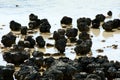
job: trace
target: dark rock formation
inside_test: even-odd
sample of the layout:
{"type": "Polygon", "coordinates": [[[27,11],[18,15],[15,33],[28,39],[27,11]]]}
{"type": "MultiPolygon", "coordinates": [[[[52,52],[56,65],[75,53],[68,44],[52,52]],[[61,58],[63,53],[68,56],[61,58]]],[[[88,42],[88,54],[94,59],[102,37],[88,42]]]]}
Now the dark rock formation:
{"type": "Polygon", "coordinates": [[[41,33],[51,32],[50,31],[51,25],[49,23],[47,19],[41,19],[41,21],[39,29],[41,33]]]}
{"type": "Polygon", "coordinates": [[[70,25],[72,24],[72,18],[70,17],[64,16],[61,20],[60,22],[61,24],[70,25]]]}
{"type": "Polygon", "coordinates": [[[16,36],[12,34],[14,33],[11,32],[7,34],[2,36],[2,38],[1,43],[6,47],[11,47],[12,45],[13,44],[14,44],[16,40],[16,36]]]}
{"type": "Polygon", "coordinates": [[[10,20],[10,29],[13,31],[19,31],[21,28],[21,24],[16,22],[12,20],[11,22],[10,20]]]}
{"type": "Polygon", "coordinates": [[[45,41],[42,36],[37,36],[36,39],[36,41],[39,47],[42,48],[44,47],[46,42],[45,41]]]}

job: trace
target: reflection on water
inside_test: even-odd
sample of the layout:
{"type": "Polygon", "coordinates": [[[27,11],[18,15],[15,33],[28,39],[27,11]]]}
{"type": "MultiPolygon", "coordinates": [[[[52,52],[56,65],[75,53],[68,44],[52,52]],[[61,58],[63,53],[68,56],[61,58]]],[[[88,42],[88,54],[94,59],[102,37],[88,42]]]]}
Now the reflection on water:
{"type": "MultiPolygon", "coordinates": [[[[105,16],[108,10],[109,12],[109,10],[113,11],[113,17],[111,18],[105,19],[107,20],[111,20],[115,18],[120,18],[120,0],[115,0],[117,1],[111,0],[98,0],[100,1],[92,0],[89,4],[89,0],[62,0],[64,1],[56,0],[50,0],[52,1],[44,0],[4,0],[0,0],[0,38],[1,40],[2,35],[6,34],[10,31],[9,26],[9,22],[12,20],[14,20],[20,23],[24,26],[28,26],[28,21],[29,23],[28,16],[31,13],[35,13],[40,19],[47,18],[51,25],[52,26],[50,34],[42,34],[38,32],[40,30],[36,30],[35,33],[36,33],[33,38],[35,39],[38,35],[42,35],[46,41],[46,43],[54,43],[54,40],[49,40],[48,38],[52,36],[53,31],[54,31],[61,28],[60,21],[63,16],[69,16],[73,18],[73,27],[77,28],[76,27],[76,20],[80,17],[89,17],[92,19],[94,19],[96,14],[101,13],[99,14],[103,13],[105,16]],[[15,6],[18,5],[17,7],[15,6]],[[1,26],[4,25],[6,26],[1,26]]],[[[120,34],[120,30],[116,30],[113,32],[105,32],[100,26],[100,29],[92,29],[90,30],[90,34],[93,35],[92,41],[93,41],[92,51],[92,56],[103,55],[107,55],[110,60],[120,60],[118,56],[120,56],[119,52],[120,48],[120,39],[119,41],[120,34]],[[118,45],[118,49],[108,48],[106,48],[106,46],[110,46],[114,44],[116,44],[118,45]],[[95,51],[98,49],[103,49],[104,51],[103,53],[99,53],[95,51]],[[100,42],[103,40],[105,40],[105,42],[100,42]]],[[[77,56],[76,55],[74,51],[74,46],[68,46],[66,47],[65,56],[66,56],[72,59],[73,59],[77,56]]],[[[58,51],[53,47],[46,47],[46,49],[40,48],[35,47],[35,50],[44,51],[42,52],[49,53],[57,53],[58,51]]],[[[20,33],[16,33],[16,34],[18,37],[16,42],[24,38],[26,36],[22,36],[18,34],[20,33]]],[[[0,55],[0,64],[4,65],[5,63],[2,58],[2,55],[0,55]]],[[[30,35],[32,35],[31,33],[30,35]]],[[[1,48],[0,50],[2,50],[1,48]]],[[[1,45],[2,47],[2,44],[1,45]]]]}

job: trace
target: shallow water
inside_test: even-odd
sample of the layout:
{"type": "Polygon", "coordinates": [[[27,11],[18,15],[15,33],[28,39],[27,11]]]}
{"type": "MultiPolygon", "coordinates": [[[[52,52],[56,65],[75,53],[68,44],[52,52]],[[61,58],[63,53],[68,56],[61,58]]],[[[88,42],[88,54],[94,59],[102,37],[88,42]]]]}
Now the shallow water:
{"type": "MultiPolygon", "coordinates": [[[[95,15],[101,13],[105,15],[106,15],[109,10],[110,10],[114,13],[113,14],[112,18],[106,19],[106,21],[108,20],[112,20],[116,18],[120,18],[120,0],[98,0],[100,1],[92,0],[62,0],[64,1],[56,0],[50,0],[52,1],[44,0],[4,0],[0,0],[0,40],[2,36],[10,31],[9,26],[9,22],[12,20],[14,20],[20,23],[24,26],[27,26],[29,21],[28,19],[28,15],[31,13],[37,14],[40,19],[45,18],[47,18],[49,21],[52,27],[51,30],[51,35],[49,34],[45,37],[44,37],[47,42],[54,43],[54,41],[48,40],[46,37],[48,37],[52,35],[53,31],[57,30],[57,29],[61,28],[60,21],[63,16],[69,16],[73,18],[73,27],[76,27],[76,20],[80,17],[89,17],[92,19],[94,19],[95,15]]],[[[92,56],[103,55],[107,55],[110,60],[116,60],[120,61],[120,57],[119,59],[120,53],[120,30],[114,30],[114,32],[105,32],[100,26],[100,29],[92,29],[90,30],[90,34],[93,36],[92,41],[93,41],[92,52],[92,56]],[[111,47],[113,44],[118,45],[118,49],[114,49],[111,47]],[[102,53],[98,53],[96,50],[98,49],[102,49],[105,51],[102,53]],[[102,40],[105,40],[105,42],[102,42],[102,40]]],[[[65,56],[70,57],[68,58],[74,59],[76,56],[74,50],[73,51],[74,46],[70,47],[67,47],[65,52],[65,56]],[[72,47],[72,51],[71,49],[72,47]]],[[[56,49],[52,47],[50,48],[46,47],[46,49],[40,49],[40,50],[45,52],[46,53],[51,52],[49,53],[54,53],[58,51],[56,49]]],[[[1,51],[0,58],[0,65],[4,65],[7,63],[3,61],[2,57],[2,53],[1,51]]],[[[39,32],[34,37],[34,39],[37,35],[41,35],[39,32]]],[[[17,40],[19,40],[21,36],[18,36],[17,40]]],[[[42,34],[42,35],[46,35],[47,34],[42,34]]],[[[37,49],[36,47],[35,49],[37,49]]],[[[2,44],[1,45],[2,47],[2,44]]]]}

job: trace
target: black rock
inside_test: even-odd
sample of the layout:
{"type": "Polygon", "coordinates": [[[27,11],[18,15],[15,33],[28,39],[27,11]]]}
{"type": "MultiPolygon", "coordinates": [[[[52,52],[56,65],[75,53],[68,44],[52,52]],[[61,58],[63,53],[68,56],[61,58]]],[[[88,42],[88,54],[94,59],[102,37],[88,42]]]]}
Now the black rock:
{"type": "Polygon", "coordinates": [[[78,32],[79,31],[75,28],[68,28],[66,31],[66,35],[68,38],[72,37],[76,37],[78,32]]]}
{"type": "Polygon", "coordinates": [[[90,35],[86,32],[83,32],[79,34],[79,39],[82,39],[83,41],[89,39],[90,39],[90,35]]]}
{"type": "Polygon", "coordinates": [[[105,18],[106,17],[102,14],[97,14],[96,17],[96,19],[100,21],[100,22],[104,22],[105,18]]]}
{"type": "Polygon", "coordinates": [[[38,19],[38,16],[32,13],[29,15],[29,20],[32,21],[34,21],[38,19]]]}
{"type": "Polygon", "coordinates": [[[42,80],[63,80],[63,72],[59,70],[53,69],[55,68],[51,68],[47,70],[43,73],[43,75],[42,80]]]}
{"type": "Polygon", "coordinates": [[[57,48],[58,52],[59,50],[61,54],[62,53],[65,51],[66,44],[66,40],[65,39],[62,39],[55,41],[55,48],[57,48]]]}
{"type": "Polygon", "coordinates": [[[64,62],[67,63],[71,60],[67,57],[61,57],[58,59],[64,62]]]}
{"type": "Polygon", "coordinates": [[[40,25],[39,30],[41,31],[39,32],[45,33],[46,32],[50,32],[51,25],[49,23],[47,19],[42,19],[40,25]]]}
{"type": "Polygon", "coordinates": [[[53,35],[53,39],[56,41],[62,39],[66,40],[67,42],[67,40],[63,34],[62,36],[59,32],[55,31],[54,31],[53,35]]]}
{"type": "Polygon", "coordinates": [[[16,22],[12,20],[11,22],[10,20],[10,29],[13,31],[19,31],[21,28],[21,24],[16,22]]]}
{"type": "Polygon", "coordinates": [[[38,36],[37,38],[36,36],[36,41],[38,45],[40,48],[44,47],[46,42],[45,41],[42,36],[38,36]]]}
{"type": "Polygon", "coordinates": [[[120,19],[114,19],[113,22],[113,28],[117,28],[120,27],[120,19]]]}
{"type": "Polygon", "coordinates": [[[13,44],[14,44],[16,40],[16,36],[12,34],[14,33],[11,32],[7,34],[2,36],[2,38],[1,43],[6,47],[11,47],[12,45],[13,44]]]}
{"type": "Polygon", "coordinates": [[[37,69],[41,68],[41,66],[43,66],[44,59],[42,58],[44,57],[33,57],[31,58],[30,58],[24,61],[25,62],[21,65],[30,66],[32,66],[36,68],[37,69]]]}
{"type": "Polygon", "coordinates": [[[85,78],[86,78],[88,74],[84,72],[80,72],[82,73],[76,73],[73,77],[74,79],[72,80],[85,80],[85,78]]]}
{"type": "Polygon", "coordinates": [[[112,16],[112,11],[108,11],[107,14],[108,16],[112,16]]]}
{"type": "Polygon", "coordinates": [[[77,19],[77,26],[81,23],[86,23],[88,27],[89,26],[91,25],[91,19],[90,18],[86,18],[85,17],[77,19]]]}
{"type": "Polygon", "coordinates": [[[16,48],[18,49],[14,49],[7,52],[4,52],[3,57],[3,59],[9,63],[14,63],[12,64],[18,65],[24,62],[24,60],[28,59],[29,57],[30,59],[30,53],[24,50],[21,50],[21,47],[20,49],[16,48]]]}
{"type": "Polygon", "coordinates": [[[103,23],[102,27],[104,27],[102,28],[106,30],[104,31],[112,31],[113,27],[113,21],[108,21],[104,23],[103,23]]]}
{"type": "Polygon", "coordinates": [[[86,78],[85,80],[102,80],[101,77],[95,74],[89,74],[86,78]]]}
{"type": "Polygon", "coordinates": [[[9,64],[5,66],[0,66],[0,80],[8,80],[9,77],[9,80],[14,80],[13,75],[13,74],[15,70],[15,66],[11,64],[9,64]]]}
{"type": "Polygon", "coordinates": [[[48,68],[51,66],[55,59],[52,57],[48,57],[50,58],[45,58],[44,61],[44,65],[47,69],[48,68]]]}
{"type": "Polygon", "coordinates": [[[63,29],[58,29],[58,31],[57,31],[60,35],[64,35],[65,34],[65,30],[63,29]]]}
{"type": "Polygon", "coordinates": [[[61,24],[70,25],[72,24],[72,18],[70,17],[64,16],[61,20],[60,22],[61,24]]]}
{"type": "Polygon", "coordinates": [[[38,51],[33,51],[32,56],[35,57],[43,57],[43,54],[45,53],[38,51]]]}
{"type": "Polygon", "coordinates": [[[22,26],[21,29],[21,33],[22,35],[26,35],[27,33],[27,26],[22,26]]]}
{"type": "Polygon", "coordinates": [[[87,42],[83,41],[81,44],[77,45],[74,49],[77,55],[85,55],[89,53],[91,49],[91,41],[87,42]],[[89,44],[88,45],[88,43],[89,43],[89,44]]]}
{"type": "Polygon", "coordinates": [[[31,21],[28,23],[29,29],[35,29],[39,28],[41,22],[40,19],[38,19],[34,21],[31,21]]]}
{"type": "Polygon", "coordinates": [[[92,22],[92,28],[99,28],[100,24],[100,21],[97,19],[93,19],[92,22]]]}
{"type": "Polygon", "coordinates": [[[70,37],[69,39],[71,43],[73,43],[77,42],[77,38],[74,37],[70,37]]]}
{"type": "Polygon", "coordinates": [[[24,40],[25,41],[24,45],[25,43],[25,47],[32,48],[34,48],[35,42],[35,40],[31,37],[33,36],[26,36],[24,40]]]}
{"type": "Polygon", "coordinates": [[[17,71],[14,73],[15,77],[15,79],[20,80],[40,80],[40,73],[32,66],[21,66],[19,71],[17,71]]]}
{"type": "Polygon", "coordinates": [[[77,26],[80,32],[88,32],[90,29],[86,22],[79,22],[81,23],[77,24],[77,26]]]}

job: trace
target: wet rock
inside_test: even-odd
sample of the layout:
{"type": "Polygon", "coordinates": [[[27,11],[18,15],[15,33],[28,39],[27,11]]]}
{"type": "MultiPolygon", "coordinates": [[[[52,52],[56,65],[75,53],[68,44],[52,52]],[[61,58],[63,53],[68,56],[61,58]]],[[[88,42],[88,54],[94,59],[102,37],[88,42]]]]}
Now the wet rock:
{"type": "Polygon", "coordinates": [[[105,31],[112,31],[113,27],[113,21],[108,21],[104,23],[103,24],[102,26],[105,31]]]}
{"type": "Polygon", "coordinates": [[[67,57],[61,57],[58,59],[64,62],[67,63],[71,60],[67,57]]]}
{"type": "Polygon", "coordinates": [[[21,28],[21,24],[16,22],[12,20],[11,22],[10,20],[10,29],[13,31],[19,31],[21,28]]]}
{"type": "Polygon", "coordinates": [[[85,17],[77,19],[77,24],[78,26],[81,22],[82,24],[82,22],[87,24],[87,26],[90,26],[91,24],[91,19],[90,18],[86,18],[85,17]]]}
{"type": "Polygon", "coordinates": [[[34,48],[35,42],[35,40],[31,37],[33,36],[26,36],[24,40],[25,42],[26,40],[25,45],[25,47],[32,48],[34,48]]]}
{"type": "Polygon", "coordinates": [[[100,22],[104,22],[105,18],[106,17],[102,14],[97,14],[96,17],[96,19],[100,21],[100,22]]]}
{"type": "Polygon", "coordinates": [[[29,15],[29,20],[32,21],[34,21],[38,19],[38,16],[32,13],[29,15]]]}
{"type": "Polygon", "coordinates": [[[101,77],[101,80],[106,80],[105,74],[103,70],[97,69],[92,73],[96,74],[101,77]]]}
{"type": "Polygon", "coordinates": [[[65,35],[65,30],[63,29],[58,29],[58,31],[57,32],[61,35],[65,35]]]}
{"type": "Polygon", "coordinates": [[[40,67],[44,65],[43,64],[44,61],[43,57],[33,57],[31,58],[30,58],[24,61],[25,62],[21,65],[28,66],[32,66],[36,68],[37,69],[42,68],[40,67]]]}
{"type": "Polygon", "coordinates": [[[97,19],[93,19],[92,22],[92,28],[99,28],[100,24],[100,21],[97,19]]]}
{"type": "Polygon", "coordinates": [[[18,48],[15,48],[7,52],[4,52],[3,57],[3,59],[9,63],[14,63],[12,64],[18,65],[24,62],[24,60],[28,59],[29,57],[30,59],[30,53],[26,51],[21,48],[17,47],[18,48]]]}
{"type": "Polygon", "coordinates": [[[52,68],[48,70],[43,73],[43,75],[42,80],[63,80],[63,75],[62,71],[54,69],[55,68],[52,68]]]}
{"type": "Polygon", "coordinates": [[[120,19],[114,19],[113,22],[113,27],[114,29],[120,27],[120,19]]]}
{"type": "Polygon", "coordinates": [[[22,26],[21,29],[21,33],[22,35],[26,35],[27,33],[27,26],[22,26]]]}
{"type": "Polygon", "coordinates": [[[9,77],[9,80],[14,80],[13,75],[13,74],[15,70],[15,66],[11,64],[7,64],[6,66],[0,66],[0,80],[8,80],[9,77]]]}
{"type": "Polygon", "coordinates": [[[79,31],[75,28],[68,28],[66,31],[66,35],[68,38],[72,37],[76,37],[78,32],[79,31]]]}
{"type": "Polygon", "coordinates": [[[79,22],[81,23],[77,24],[77,28],[78,28],[80,32],[88,32],[90,29],[88,25],[84,22],[79,22]]]}
{"type": "Polygon", "coordinates": [[[112,16],[112,11],[108,11],[107,14],[108,16],[112,16]]]}
{"type": "Polygon", "coordinates": [[[55,70],[57,70],[62,71],[63,77],[61,76],[63,80],[72,80],[72,74],[73,76],[76,71],[76,68],[71,65],[67,65],[69,64],[62,62],[64,61],[60,61],[56,60],[48,70],[48,71],[52,69],[51,68],[55,70]]]}
{"type": "Polygon", "coordinates": [[[90,36],[87,32],[83,32],[79,34],[79,39],[85,40],[90,39],[90,36]]]}
{"type": "Polygon", "coordinates": [[[2,36],[2,38],[1,43],[6,47],[11,47],[12,45],[13,44],[14,44],[16,40],[16,36],[12,34],[14,33],[11,32],[7,34],[2,36]]]}
{"type": "Polygon", "coordinates": [[[101,77],[95,74],[89,74],[86,78],[85,80],[102,80],[101,77]]]}
{"type": "Polygon", "coordinates": [[[101,53],[105,51],[102,49],[99,49],[95,50],[99,53],[101,53]]]}
{"type": "Polygon", "coordinates": [[[78,39],[74,37],[70,37],[69,39],[71,43],[75,43],[77,40],[78,39]]]}
{"type": "Polygon", "coordinates": [[[95,60],[97,62],[95,63],[100,63],[101,64],[107,62],[108,62],[108,60],[107,56],[104,56],[98,55],[95,60]]]}
{"type": "Polygon", "coordinates": [[[73,80],[84,80],[87,76],[88,74],[84,72],[80,72],[82,73],[77,73],[74,75],[73,76],[73,80]]]}
{"type": "Polygon", "coordinates": [[[64,16],[61,20],[60,22],[61,24],[70,25],[72,24],[72,18],[70,17],[64,16]]]}
{"type": "Polygon", "coordinates": [[[37,36],[36,39],[36,41],[39,47],[42,48],[44,47],[46,42],[45,41],[42,36],[37,36]]]}
{"type": "Polygon", "coordinates": [[[65,52],[66,42],[66,40],[65,39],[62,39],[55,41],[55,49],[56,47],[59,52],[60,50],[60,54],[61,53],[65,52]]]}
{"type": "Polygon", "coordinates": [[[43,57],[44,53],[39,51],[33,51],[32,56],[35,57],[43,57]]]}
{"type": "Polygon", "coordinates": [[[50,58],[45,58],[44,61],[44,65],[47,69],[48,68],[51,66],[55,59],[52,57],[48,57],[50,58]]]}
{"type": "Polygon", "coordinates": [[[74,49],[77,55],[85,55],[89,53],[91,49],[91,44],[92,46],[91,42],[92,43],[91,41],[85,42],[83,41],[81,44],[77,45],[74,49]]]}
{"type": "Polygon", "coordinates": [[[50,31],[51,25],[49,23],[47,19],[41,19],[41,21],[39,29],[41,33],[51,32],[50,31]]]}
{"type": "Polygon", "coordinates": [[[107,70],[108,73],[107,78],[110,80],[111,80],[115,79],[117,70],[116,69],[115,67],[109,67],[108,72],[107,70]]]}
{"type": "Polygon", "coordinates": [[[61,39],[65,39],[67,41],[64,35],[60,35],[57,31],[54,31],[53,35],[53,39],[56,41],[61,39]]]}
{"type": "Polygon", "coordinates": [[[40,19],[38,19],[34,21],[31,21],[28,23],[29,29],[35,29],[39,28],[41,22],[40,19]]]}
{"type": "Polygon", "coordinates": [[[19,71],[17,71],[14,73],[15,77],[15,79],[20,80],[39,80],[40,78],[40,73],[32,66],[21,66],[19,71]]]}

